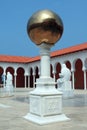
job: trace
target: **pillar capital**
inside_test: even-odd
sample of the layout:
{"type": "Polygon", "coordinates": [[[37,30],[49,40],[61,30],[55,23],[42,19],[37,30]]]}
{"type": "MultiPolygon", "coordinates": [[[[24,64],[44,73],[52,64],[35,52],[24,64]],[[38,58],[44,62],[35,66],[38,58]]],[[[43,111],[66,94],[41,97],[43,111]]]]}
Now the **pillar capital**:
{"type": "Polygon", "coordinates": [[[33,70],[33,76],[35,76],[35,72],[33,70]]]}
{"type": "Polygon", "coordinates": [[[41,43],[43,44],[39,45],[40,50],[40,54],[41,56],[44,55],[49,55],[50,53],[50,48],[53,46],[45,43],[41,43]]]}

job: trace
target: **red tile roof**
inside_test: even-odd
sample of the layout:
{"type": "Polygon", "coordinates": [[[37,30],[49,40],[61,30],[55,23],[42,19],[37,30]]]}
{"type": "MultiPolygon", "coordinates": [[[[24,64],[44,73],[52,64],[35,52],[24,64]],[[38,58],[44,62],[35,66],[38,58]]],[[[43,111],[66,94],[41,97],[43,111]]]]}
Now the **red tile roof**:
{"type": "Polygon", "coordinates": [[[6,62],[19,63],[25,63],[26,61],[32,59],[29,57],[18,56],[14,56],[4,55],[0,55],[0,62],[6,62]]]}
{"type": "MultiPolygon", "coordinates": [[[[0,55],[0,62],[5,62],[18,63],[25,63],[34,62],[40,60],[40,56],[30,57],[16,56],[1,55],[0,55]]],[[[67,48],[66,48],[52,52],[51,53],[51,57],[54,57],[68,54],[80,51],[85,50],[87,50],[87,42],[82,44],[81,44],[67,48]]]]}
{"type": "MultiPolygon", "coordinates": [[[[80,44],[73,46],[72,46],[68,48],[66,48],[52,52],[51,53],[51,57],[61,56],[64,55],[76,52],[84,50],[87,50],[87,41],[86,43],[80,44]]],[[[40,60],[40,58],[41,57],[37,56],[32,58],[31,57],[30,62],[32,62],[40,60]]]]}
{"type": "Polygon", "coordinates": [[[86,43],[80,44],[74,46],[68,47],[70,48],[66,48],[59,50],[55,51],[51,53],[51,57],[56,57],[57,56],[64,55],[76,52],[84,50],[87,50],[87,41],[86,43]]]}

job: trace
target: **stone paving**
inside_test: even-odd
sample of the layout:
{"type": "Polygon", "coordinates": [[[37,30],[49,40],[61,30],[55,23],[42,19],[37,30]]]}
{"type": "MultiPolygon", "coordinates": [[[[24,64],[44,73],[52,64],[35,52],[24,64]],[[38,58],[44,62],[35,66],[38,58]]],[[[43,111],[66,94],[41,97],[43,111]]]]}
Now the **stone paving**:
{"type": "Polygon", "coordinates": [[[1,97],[0,100],[0,130],[87,130],[87,91],[83,90],[75,90],[74,93],[74,97],[69,99],[63,99],[63,112],[66,116],[70,118],[70,121],[59,122],[57,123],[53,123],[46,125],[38,125],[34,123],[30,122],[24,118],[22,117],[25,116],[29,111],[29,101],[28,94],[29,90],[27,89],[18,89],[20,90],[16,90],[14,96],[6,97],[1,97]]]}

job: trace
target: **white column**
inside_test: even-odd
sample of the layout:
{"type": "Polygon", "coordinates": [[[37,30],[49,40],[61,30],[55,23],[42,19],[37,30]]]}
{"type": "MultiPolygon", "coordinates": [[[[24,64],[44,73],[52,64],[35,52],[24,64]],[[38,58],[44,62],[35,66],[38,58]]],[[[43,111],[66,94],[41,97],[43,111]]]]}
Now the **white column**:
{"type": "Polygon", "coordinates": [[[86,86],[86,70],[84,70],[84,90],[86,90],[87,89],[86,86]]]}
{"type": "Polygon", "coordinates": [[[56,82],[56,80],[55,71],[53,69],[53,77],[56,82]]]}
{"type": "Polygon", "coordinates": [[[46,124],[59,121],[69,120],[69,118],[68,118],[63,114],[62,113],[62,92],[58,91],[55,87],[55,83],[54,79],[50,77],[50,48],[51,46],[46,44],[42,44],[40,45],[41,49],[40,47],[41,61],[41,73],[40,78],[36,80],[36,88],[28,94],[30,94],[30,102],[29,106],[30,110],[30,113],[27,114],[24,118],[25,118],[31,121],[35,122],[39,124],[46,124]]]}
{"type": "Polygon", "coordinates": [[[14,77],[14,85],[16,89],[16,77],[17,75],[16,70],[15,68],[14,77]]]}
{"type": "Polygon", "coordinates": [[[30,86],[30,75],[28,75],[28,89],[30,86]]]}
{"type": "Polygon", "coordinates": [[[16,73],[14,76],[14,85],[16,89],[16,73]]]}
{"type": "Polygon", "coordinates": [[[84,73],[84,90],[86,90],[87,89],[86,86],[86,68],[84,66],[83,69],[82,69],[84,73]]]}
{"type": "Polygon", "coordinates": [[[6,75],[5,71],[6,69],[4,67],[3,77],[4,83],[3,81],[4,88],[6,84],[5,85],[6,81],[6,77],[5,79],[6,75]]]}
{"type": "Polygon", "coordinates": [[[75,88],[74,84],[75,86],[75,81],[74,74],[75,70],[73,69],[71,69],[72,74],[71,72],[72,76],[72,87],[73,91],[75,88]]]}
{"type": "Polygon", "coordinates": [[[39,69],[38,74],[40,78],[40,66],[39,69]]]}
{"type": "Polygon", "coordinates": [[[3,84],[5,88],[6,83],[5,85],[6,81],[6,78],[5,80],[6,74],[3,74],[4,78],[4,83],[3,84]]]}
{"type": "Polygon", "coordinates": [[[43,44],[42,44],[39,46],[40,48],[41,62],[41,77],[50,77],[50,50],[51,46],[43,44]]]}
{"type": "Polygon", "coordinates": [[[53,77],[56,82],[55,72],[53,69],[53,77]]]}
{"type": "Polygon", "coordinates": [[[24,86],[26,89],[26,74],[25,77],[25,86],[24,86]]]}
{"type": "Polygon", "coordinates": [[[33,87],[35,87],[35,73],[33,71],[33,87]]]}

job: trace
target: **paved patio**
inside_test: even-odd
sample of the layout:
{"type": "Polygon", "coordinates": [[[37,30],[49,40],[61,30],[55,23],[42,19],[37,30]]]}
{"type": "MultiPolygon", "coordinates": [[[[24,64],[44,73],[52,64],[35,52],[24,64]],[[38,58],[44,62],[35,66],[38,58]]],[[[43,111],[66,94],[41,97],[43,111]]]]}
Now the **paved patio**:
{"type": "Polygon", "coordinates": [[[0,98],[0,130],[87,130],[87,91],[77,90],[74,91],[74,98],[68,99],[63,99],[63,112],[66,116],[70,118],[70,121],[66,121],[62,122],[54,123],[46,125],[43,125],[41,126],[28,121],[22,117],[25,116],[29,111],[29,100],[28,95],[29,89],[17,89],[14,96],[8,97],[0,98]]]}

